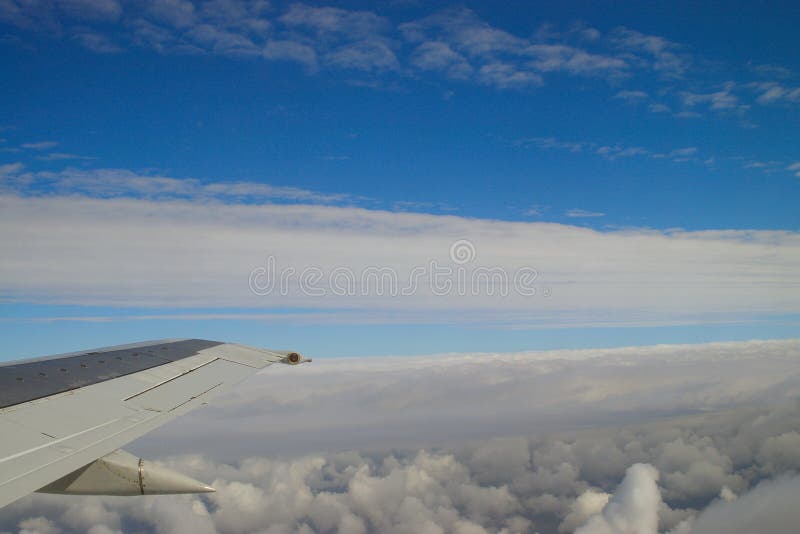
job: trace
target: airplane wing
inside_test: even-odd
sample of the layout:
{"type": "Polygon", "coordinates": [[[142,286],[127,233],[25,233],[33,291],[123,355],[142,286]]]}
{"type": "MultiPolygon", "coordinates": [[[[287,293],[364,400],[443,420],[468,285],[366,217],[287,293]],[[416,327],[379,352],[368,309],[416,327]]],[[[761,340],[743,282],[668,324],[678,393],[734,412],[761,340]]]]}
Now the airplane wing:
{"type": "Polygon", "coordinates": [[[0,364],[0,508],[34,491],[69,494],[100,494],[119,495],[212,492],[209,486],[145,461],[119,449],[125,444],[202,404],[272,363],[298,364],[309,360],[294,352],[273,351],[198,339],[178,339],[148,342],[0,364]]]}

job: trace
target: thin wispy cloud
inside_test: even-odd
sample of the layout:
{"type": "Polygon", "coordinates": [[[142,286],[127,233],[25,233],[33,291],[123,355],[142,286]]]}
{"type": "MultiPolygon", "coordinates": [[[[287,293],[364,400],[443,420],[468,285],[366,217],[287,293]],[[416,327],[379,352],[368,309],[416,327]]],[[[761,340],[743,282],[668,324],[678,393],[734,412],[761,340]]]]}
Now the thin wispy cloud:
{"type": "Polygon", "coordinates": [[[682,94],[683,103],[690,109],[700,106],[705,106],[712,111],[723,112],[743,112],[749,109],[749,105],[741,103],[740,97],[734,93],[734,89],[737,85],[733,82],[726,82],[719,90],[706,93],[684,92],[682,94]]]}
{"type": "MultiPolygon", "coordinates": [[[[191,178],[178,178],[149,174],[143,174],[123,169],[85,169],[69,168],[59,171],[23,172],[24,166],[20,163],[3,165],[0,170],[8,179],[0,189],[26,195],[36,195],[48,191],[63,195],[79,194],[97,198],[111,198],[120,197],[143,198],[158,200],[181,199],[199,202],[211,200],[234,202],[279,200],[309,203],[341,203],[358,200],[351,195],[335,193],[327,194],[289,186],[276,186],[264,183],[235,181],[225,182],[205,182],[191,178]]],[[[54,153],[39,158],[53,161],[91,158],[68,154],[54,153]]]]}
{"type": "Polygon", "coordinates": [[[20,146],[25,149],[36,150],[44,150],[52,148],[58,145],[58,143],[53,141],[41,141],[39,142],[32,142],[24,143],[20,146]]]}
{"type": "Polygon", "coordinates": [[[614,97],[630,102],[636,103],[648,99],[648,95],[646,92],[638,90],[623,90],[615,94],[614,97]]]}
{"type": "Polygon", "coordinates": [[[601,217],[605,216],[605,213],[585,210],[583,209],[574,208],[566,211],[565,214],[566,216],[572,218],[590,218],[601,217]]]}
{"type": "Polygon", "coordinates": [[[20,172],[24,169],[24,165],[19,162],[12,163],[0,164],[0,178],[14,177],[18,176],[20,172]]]}
{"type": "Polygon", "coordinates": [[[753,89],[759,94],[756,100],[759,104],[769,105],[776,104],[796,104],[800,103],[800,87],[788,87],[776,82],[755,82],[749,85],[753,89]]]}
{"type": "Polygon", "coordinates": [[[92,160],[96,158],[87,156],[83,156],[75,154],[59,152],[53,152],[42,156],[39,156],[38,159],[46,161],[76,160],[92,160]]]}
{"type": "Polygon", "coordinates": [[[640,52],[644,54],[644,59],[649,67],[663,76],[670,78],[681,78],[691,65],[691,59],[689,54],[683,50],[680,45],[661,36],[645,34],[636,30],[620,26],[611,32],[610,39],[617,48],[630,52],[640,52]]]}
{"type": "Polygon", "coordinates": [[[657,160],[669,160],[675,162],[695,161],[701,163],[696,157],[700,152],[697,147],[684,147],[662,152],[639,146],[628,146],[620,143],[610,144],[582,141],[567,141],[552,137],[533,137],[516,140],[513,144],[514,146],[525,147],[533,146],[545,150],[551,149],[562,150],[574,153],[584,153],[594,155],[612,161],[623,158],[644,157],[657,160]]]}

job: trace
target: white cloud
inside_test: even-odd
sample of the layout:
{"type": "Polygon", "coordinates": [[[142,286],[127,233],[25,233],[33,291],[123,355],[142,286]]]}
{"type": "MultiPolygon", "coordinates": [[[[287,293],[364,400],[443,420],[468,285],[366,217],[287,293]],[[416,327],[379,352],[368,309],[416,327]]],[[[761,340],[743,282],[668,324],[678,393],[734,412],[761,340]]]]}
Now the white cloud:
{"type": "Polygon", "coordinates": [[[210,23],[227,28],[237,29],[249,35],[265,35],[272,29],[272,23],[263,16],[271,10],[270,3],[265,0],[206,0],[202,2],[200,11],[203,18],[210,23]]]}
{"type": "Polygon", "coordinates": [[[800,239],[794,232],[748,231],[664,232],[631,229],[604,232],[558,224],[510,222],[306,204],[310,202],[352,202],[351,197],[252,183],[207,183],[112,170],[23,173],[15,165],[2,181],[7,194],[0,196],[0,242],[7,260],[0,267],[3,293],[20,298],[79,303],[224,306],[340,308],[402,312],[460,312],[449,316],[453,320],[471,321],[470,314],[494,315],[496,323],[536,326],[592,323],[601,318],[622,322],[694,322],[751,319],[753,314],[796,313],[799,300],[795,282],[800,253],[800,239]],[[317,267],[329,274],[343,265],[360,274],[369,266],[392,268],[399,286],[409,286],[414,267],[448,263],[451,244],[466,236],[479,254],[467,267],[499,267],[507,273],[507,297],[480,292],[463,295],[453,291],[436,294],[427,278],[418,281],[417,289],[406,295],[369,291],[335,295],[327,277],[320,282],[327,295],[319,298],[303,291],[296,278],[284,294],[257,295],[250,292],[249,276],[271,256],[276,257],[277,269],[317,267]],[[513,291],[511,276],[523,267],[536,269],[538,293],[532,297],[513,291]],[[259,204],[270,199],[307,203],[293,205],[259,204]],[[37,196],[39,190],[57,191],[58,195],[37,196]],[[103,262],[92,261],[102,250],[103,262]]]}
{"type": "Polygon", "coordinates": [[[450,68],[453,63],[458,65],[457,76],[448,70],[450,77],[463,77],[473,69],[464,58],[469,58],[479,73],[478,81],[503,89],[531,87],[543,84],[540,72],[560,71],[575,75],[617,78],[626,73],[628,66],[624,59],[586,50],[564,43],[554,44],[533,42],[492,26],[479,18],[469,9],[447,9],[419,20],[399,25],[399,29],[410,43],[421,43],[431,49],[427,52],[436,55],[428,61],[439,64],[446,60],[444,67],[450,68]]]}
{"type": "Polygon", "coordinates": [[[186,0],[149,0],[147,7],[148,12],[157,20],[168,24],[177,28],[184,28],[192,26],[195,23],[196,17],[194,4],[190,1],[186,0]]]}
{"type": "Polygon", "coordinates": [[[594,153],[610,160],[614,160],[620,158],[624,158],[638,156],[649,156],[654,154],[651,151],[642,147],[632,146],[625,146],[618,144],[614,145],[603,145],[595,148],[594,153]]]}
{"type": "Polygon", "coordinates": [[[647,99],[648,95],[646,92],[637,90],[624,90],[618,92],[614,97],[621,99],[631,102],[636,102],[647,99]]]}
{"type": "Polygon", "coordinates": [[[483,84],[494,86],[501,89],[522,88],[540,86],[543,82],[541,76],[535,73],[517,68],[516,66],[508,63],[498,62],[494,62],[482,66],[479,71],[479,79],[483,84]]]}
{"type": "Polygon", "coordinates": [[[527,216],[537,217],[543,215],[548,208],[548,206],[541,205],[537,204],[534,204],[523,210],[523,214],[527,216]]]}
{"type": "Polygon", "coordinates": [[[573,501],[570,511],[566,516],[559,526],[559,532],[574,532],[594,516],[600,515],[611,497],[610,494],[593,489],[588,489],[573,501]]]}
{"type": "Polygon", "coordinates": [[[684,157],[696,155],[698,153],[698,149],[695,147],[687,147],[683,148],[677,149],[671,151],[668,155],[668,157],[684,157]]]}
{"type": "Polygon", "coordinates": [[[648,106],[648,110],[655,113],[670,113],[671,109],[667,106],[661,103],[654,103],[648,106]]]}
{"type": "Polygon", "coordinates": [[[377,39],[354,42],[335,49],[325,55],[326,62],[339,68],[366,71],[394,70],[399,67],[398,60],[391,48],[384,41],[377,39]]]}
{"type": "MultiPolygon", "coordinates": [[[[665,98],[678,98],[686,109],[672,113],[676,106],[669,102],[651,104],[650,110],[680,118],[700,117],[698,106],[707,106],[710,110],[743,113],[750,108],[733,90],[747,88],[755,93],[757,103],[766,104],[800,102],[800,88],[773,81],[716,81],[717,89],[710,92],[696,92],[701,80],[688,78],[694,64],[700,63],[702,58],[694,59],[685,46],[663,37],[621,27],[605,33],[578,22],[562,33],[547,23],[531,35],[520,36],[483,20],[468,8],[447,8],[420,19],[399,23],[373,11],[295,3],[279,10],[266,1],[214,0],[195,2],[184,0],[146,1],[124,5],[117,0],[56,0],[52,2],[27,2],[7,0],[0,3],[0,19],[28,30],[46,31],[55,38],[65,35],[95,53],[117,53],[134,45],[167,54],[213,54],[230,57],[260,57],[265,60],[287,60],[301,63],[309,75],[322,68],[350,70],[346,83],[371,87],[384,87],[383,77],[411,79],[423,72],[440,73],[448,79],[470,81],[504,90],[519,90],[540,86],[556,73],[605,79],[615,87],[615,97],[630,103],[644,100],[648,95],[634,84],[655,71],[670,82],[655,90],[665,98]],[[123,30],[111,35],[106,23],[116,21],[123,30]],[[618,87],[624,80],[631,80],[631,88],[618,87]],[[72,24],[76,18],[84,19],[79,27],[72,24]]],[[[788,77],[785,67],[773,66],[748,66],[751,71],[777,79],[788,77]]]]}
{"type": "Polygon", "coordinates": [[[131,18],[128,25],[132,30],[131,39],[135,45],[153,49],[161,53],[188,54],[213,54],[231,57],[252,57],[261,56],[265,36],[271,28],[271,23],[262,16],[266,8],[264,2],[243,2],[235,0],[215,0],[196,5],[185,0],[169,0],[164,2],[151,2],[145,5],[145,12],[131,18]]]}
{"type": "Polygon", "coordinates": [[[473,69],[463,56],[455,51],[446,43],[439,41],[428,41],[419,45],[415,50],[411,58],[411,63],[416,67],[423,70],[437,70],[445,73],[448,77],[458,79],[466,79],[473,73],[473,69]]]}
{"type": "Polygon", "coordinates": [[[797,505],[797,496],[800,491],[800,477],[785,477],[772,481],[765,481],[752,490],[733,501],[721,500],[708,507],[693,521],[687,522],[688,529],[693,534],[720,534],[734,532],[756,532],[776,534],[791,531],[800,521],[800,509],[797,505]]]}
{"type": "Polygon", "coordinates": [[[589,53],[571,46],[561,44],[557,45],[547,44],[533,44],[526,48],[524,53],[534,58],[529,64],[538,70],[545,72],[560,70],[579,75],[603,75],[617,76],[624,75],[628,65],[624,60],[620,58],[589,53]]]}
{"type": "MultiPolygon", "coordinates": [[[[755,341],[743,343],[504,353],[442,354],[428,356],[330,360],[320,359],[300,370],[270,369],[242,386],[235,395],[159,430],[146,448],[153,450],[185,450],[214,454],[229,445],[229,454],[248,456],[257,453],[265,442],[275,454],[303,454],[321,451],[452,446],[496,436],[540,435],[597,425],[613,425],[643,418],[658,426],[660,418],[790,402],[798,392],[798,341],[755,341]],[[261,438],[228,444],[231,435],[247,435],[257,428],[261,438]],[[332,431],[332,420],[341,422],[338,430],[332,431]]],[[[733,463],[715,450],[721,445],[702,436],[704,418],[686,424],[686,432],[655,432],[659,439],[646,442],[650,453],[632,457],[632,461],[649,461],[661,471],[668,498],[715,497],[724,485],[738,491],[742,482],[733,481],[733,463]],[[692,474],[707,465],[720,467],[723,475],[712,480],[718,485],[699,492],[674,474],[692,474]]],[[[578,474],[575,470],[560,470],[561,463],[583,464],[575,458],[585,456],[593,468],[579,472],[581,477],[600,485],[610,472],[621,476],[626,464],[621,448],[640,440],[624,434],[615,435],[622,445],[606,445],[607,434],[594,436],[595,448],[570,448],[552,459],[553,473],[540,473],[526,484],[542,485],[546,480],[550,491],[569,486],[578,474]]],[[[749,434],[761,435],[758,441],[792,432],[796,410],[756,422],[753,412],[720,419],[711,428],[739,425],[739,416],[748,421],[740,438],[727,437],[730,450],[747,451],[751,463],[759,463],[769,477],[792,466],[793,458],[777,455],[785,439],[761,451],[749,434]]],[[[496,484],[491,474],[523,471],[528,458],[518,441],[494,441],[483,446],[488,453],[470,453],[475,474],[487,483],[496,484]]],[[[533,465],[540,465],[545,454],[542,448],[533,465]]]]}
{"type": "Polygon", "coordinates": [[[756,99],[759,104],[769,105],[770,104],[793,104],[800,103],[800,87],[787,87],[777,82],[754,82],[749,86],[760,93],[756,99]]]}
{"type": "Polygon", "coordinates": [[[86,156],[82,156],[74,154],[68,153],[56,152],[52,152],[38,158],[38,159],[46,161],[73,160],[92,160],[96,158],[86,156]]]}
{"type": "MultiPolygon", "coordinates": [[[[43,171],[36,173],[27,173],[20,177],[17,192],[32,193],[34,187],[45,187],[50,190],[65,195],[83,194],[88,196],[104,198],[130,196],[154,199],[187,199],[197,201],[217,199],[224,199],[229,201],[279,199],[314,203],[319,202],[323,203],[347,201],[350,197],[344,194],[323,194],[299,188],[251,182],[221,182],[209,183],[190,178],[176,178],[154,175],[145,175],[122,169],[81,169],[69,168],[58,172],[43,171]]],[[[42,159],[88,159],[79,156],[55,153],[46,155],[42,159]]],[[[7,166],[6,174],[19,173],[22,167],[19,163],[7,166]]]]}
{"type": "Polygon", "coordinates": [[[680,46],[663,37],[645,34],[625,27],[621,27],[614,30],[611,35],[612,42],[622,50],[630,52],[643,52],[650,57],[649,66],[664,76],[673,77],[680,77],[687,71],[691,62],[687,55],[680,53],[680,46]]]}
{"type": "Polygon", "coordinates": [[[540,148],[547,149],[553,148],[566,150],[577,153],[582,151],[586,146],[590,146],[590,143],[563,141],[553,137],[532,137],[534,138],[523,139],[516,142],[515,144],[525,146],[532,144],[540,148]]]}
{"type": "Polygon", "coordinates": [[[605,213],[599,212],[595,212],[576,208],[572,208],[574,209],[567,210],[565,214],[567,217],[576,218],[586,218],[601,217],[605,216],[605,213]]]}
{"type": "MultiPolygon", "coordinates": [[[[667,152],[658,152],[647,148],[636,146],[627,146],[619,143],[612,145],[606,145],[593,142],[577,141],[566,141],[551,137],[534,137],[517,140],[513,144],[517,146],[535,146],[542,149],[555,149],[566,150],[576,153],[585,151],[594,154],[610,161],[616,160],[620,158],[643,157],[655,159],[666,159],[676,162],[692,161],[699,163],[699,159],[691,157],[698,155],[699,151],[696,147],[687,147],[671,150],[667,152]]],[[[713,157],[709,160],[713,162],[713,157]]]]}
{"type": "Polygon", "coordinates": [[[741,104],[739,97],[732,92],[737,85],[732,82],[725,82],[720,90],[708,93],[682,92],[681,94],[684,105],[691,108],[700,105],[707,105],[712,111],[732,111],[741,112],[749,109],[749,105],[741,104]]]}
{"type": "Polygon", "coordinates": [[[583,526],[576,530],[576,534],[658,534],[658,514],[661,503],[661,496],[657,485],[658,477],[658,472],[653,466],[645,464],[636,464],[628,468],[625,477],[616,492],[603,509],[602,514],[593,517],[583,526]]]}
{"type": "Polygon", "coordinates": [[[58,143],[53,141],[42,141],[38,142],[34,142],[24,143],[21,146],[22,148],[34,150],[43,150],[47,149],[52,148],[58,145],[58,143]]]}
{"type": "Polygon", "coordinates": [[[791,70],[783,66],[772,64],[753,64],[749,62],[748,67],[758,74],[765,76],[779,78],[790,78],[794,76],[794,72],[791,70]]]}
{"type": "Polygon", "coordinates": [[[118,0],[57,0],[58,7],[71,17],[91,20],[114,21],[119,19],[123,10],[122,6],[118,0]]]}
{"type": "Polygon", "coordinates": [[[35,517],[20,521],[19,526],[19,534],[59,534],[62,530],[53,522],[44,517],[35,517]]]}
{"type": "Polygon", "coordinates": [[[285,25],[304,27],[323,35],[330,34],[345,36],[349,39],[369,37],[377,34],[388,28],[388,20],[369,11],[353,11],[331,7],[315,7],[300,3],[291,5],[287,12],[279,18],[285,25]]]}
{"type": "Polygon", "coordinates": [[[16,163],[0,164],[0,179],[10,177],[18,174],[24,167],[23,163],[18,162],[14,162],[16,163]]]}
{"type": "Polygon", "coordinates": [[[797,479],[785,478],[799,466],[787,461],[798,444],[784,438],[797,430],[800,416],[797,405],[799,341],[758,342],[499,354],[430,355],[425,357],[324,360],[299,368],[268,369],[219,402],[178,420],[131,445],[132,450],[147,457],[158,455],[170,467],[215,485],[217,494],[144,498],[72,497],[33,494],[0,511],[0,530],[57,530],[72,532],[154,531],[175,533],[252,532],[326,532],[567,532],[636,532],[730,532],[743,525],[746,530],[771,533],[790,531],[797,522],[797,479]],[[739,478],[738,498],[722,503],[717,495],[731,496],[730,486],[718,479],[705,497],[670,481],[677,475],[689,475],[699,463],[723,466],[728,478],[739,478]],[[168,451],[182,452],[180,456],[163,458],[168,451]]]}
{"type": "Polygon", "coordinates": [[[265,46],[263,52],[264,57],[269,60],[285,60],[294,61],[305,66],[308,71],[317,71],[317,54],[313,48],[305,44],[289,40],[271,40],[265,46]]]}
{"type": "Polygon", "coordinates": [[[91,31],[80,31],[74,35],[74,39],[80,43],[85,48],[94,52],[102,54],[110,54],[122,52],[123,49],[109,38],[103,34],[91,31]]]}
{"type": "Polygon", "coordinates": [[[232,56],[255,56],[261,54],[261,49],[249,37],[236,33],[218,28],[208,24],[197,24],[190,30],[186,32],[185,36],[194,42],[210,48],[212,52],[219,55],[232,56]]]}
{"type": "Polygon", "coordinates": [[[529,43],[525,40],[500,29],[494,27],[478,18],[470,9],[462,8],[458,9],[448,9],[422,19],[400,25],[399,29],[410,42],[420,42],[440,39],[451,44],[454,48],[471,56],[487,58],[493,58],[496,53],[512,53],[521,54],[529,43]]]}

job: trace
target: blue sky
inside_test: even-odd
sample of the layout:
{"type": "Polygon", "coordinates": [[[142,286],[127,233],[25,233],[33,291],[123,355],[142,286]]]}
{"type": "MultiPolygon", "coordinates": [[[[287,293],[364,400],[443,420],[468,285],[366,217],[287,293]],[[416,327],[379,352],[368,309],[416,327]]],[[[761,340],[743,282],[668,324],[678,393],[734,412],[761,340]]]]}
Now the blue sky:
{"type": "MultiPolygon", "coordinates": [[[[779,296],[795,292],[800,168],[797,136],[800,113],[800,65],[796,52],[800,7],[793,3],[702,5],[694,3],[631,4],[613,11],[600,4],[361,2],[326,4],[299,3],[78,0],[31,3],[2,0],[0,4],[0,69],[0,194],[19,201],[13,222],[25,227],[44,210],[60,214],[66,228],[91,204],[97,226],[110,226],[93,248],[60,252],[43,291],[31,290],[29,258],[47,256],[48,241],[32,230],[20,244],[16,226],[6,224],[4,268],[0,326],[8,358],[153,337],[196,336],[281,346],[297,344],[317,354],[345,355],[596,346],[794,336],[799,310],[751,288],[756,275],[779,296]],[[96,295],[85,297],[82,261],[91,256],[94,279],[104,279],[120,239],[154,265],[190,260],[190,256],[145,244],[135,222],[113,224],[114,214],[123,201],[146,213],[199,209],[295,206],[314,217],[334,213],[345,230],[378,213],[394,235],[408,224],[402,214],[417,213],[433,217],[413,230],[423,239],[429,227],[459,223],[460,238],[477,239],[479,257],[512,264],[519,241],[495,255],[479,255],[494,243],[486,231],[468,229],[499,220],[544,232],[552,222],[560,229],[588,228],[594,237],[559,256],[536,257],[536,236],[529,250],[546,283],[547,265],[598,265],[614,273],[613,259],[581,255],[604,239],[653,233],[681,240],[675,232],[757,231],[729,238],[763,248],[756,259],[748,251],[744,279],[730,280],[727,295],[708,308],[690,303],[682,311],[668,305],[642,322],[649,309],[646,299],[628,303],[617,326],[585,320],[601,315],[600,301],[560,300],[560,324],[464,318],[467,311],[506,314],[508,306],[325,302],[222,301],[213,291],[196,300],[176,292],[176,305],[151,299],[161,280],[155,270],[137,274],[152,284],[122,292],[98,282],[96,295]],[[330,319],[335,309],[381,312],[383,321],[330,319]],[[291,313],[322,309],[326,314],[294,323],[291,313]],[[425,324],[407,318],[420,309],[433,315],[425,324]],[[768,275],[747,269],[774,264],[782,266],[768,275]],[[283,314],[283,319],[252,318],[253,312],[283,314]],[[139,315],[170,315],[172,319],[130,320],[139,315]]],[[[319,247],[365,250],[358,264],[402,258],[370,258],[364,246],[339,244],[324,221],[302,235],[319,247]]],[[[260,259],[271,252],[273,235],[257,235],[235,248],[260,259]]],[[[698,259],[682,248],[681,268],[691,275],[698,259]]],[[[177,215],[166,215],[170,233],[187,228],[177,215]]],[[[554,301],[569,277],[550,277],[554,301]]],[[[224,293],[226,278],[218,273],[204,280],[224,293]]],[[[605,283],[634,298],[622,277],[605,283]]],[[[236,264],[229,275],[246,281],[248,269],[236,264]]],[[[195,237],[202,219],[194,217],[191,235],[195,237]]],[[[210,249],[190,261],[215,256],[210,249]]]]}

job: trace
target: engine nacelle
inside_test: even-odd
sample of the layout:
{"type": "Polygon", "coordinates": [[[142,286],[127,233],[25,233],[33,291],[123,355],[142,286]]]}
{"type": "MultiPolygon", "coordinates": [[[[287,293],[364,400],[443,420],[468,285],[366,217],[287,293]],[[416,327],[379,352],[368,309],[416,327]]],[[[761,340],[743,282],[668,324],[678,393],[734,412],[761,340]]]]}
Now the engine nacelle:
{"type": "Polygon", "coordinates": [[[297,365],[303,363],[313,361],[309,358],[306,358],[296,352],[289,352],[281,361],[281,363],[292,365],[297,365]]]}

